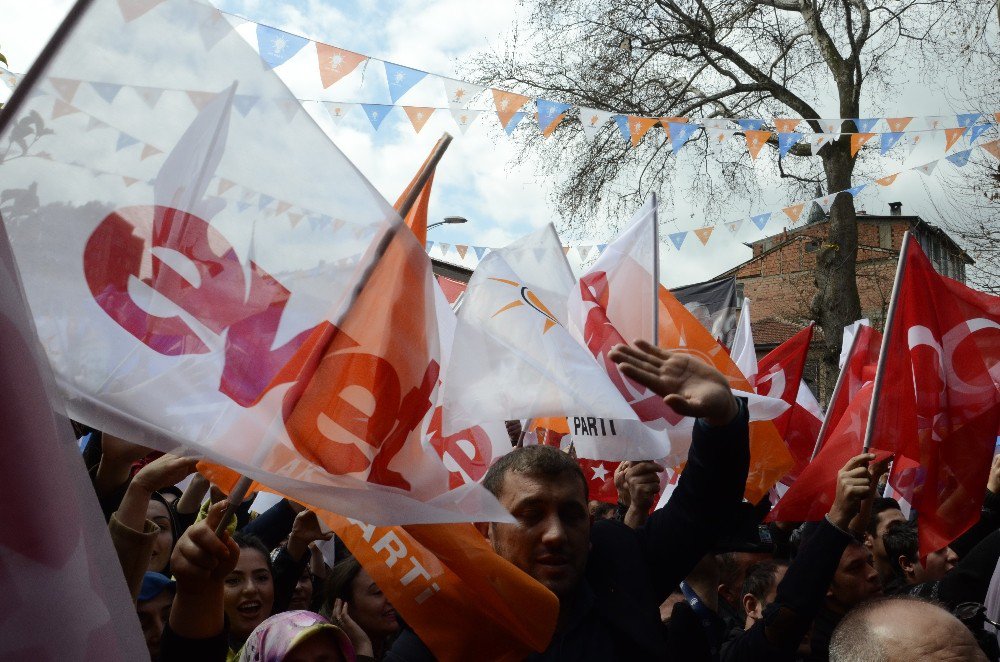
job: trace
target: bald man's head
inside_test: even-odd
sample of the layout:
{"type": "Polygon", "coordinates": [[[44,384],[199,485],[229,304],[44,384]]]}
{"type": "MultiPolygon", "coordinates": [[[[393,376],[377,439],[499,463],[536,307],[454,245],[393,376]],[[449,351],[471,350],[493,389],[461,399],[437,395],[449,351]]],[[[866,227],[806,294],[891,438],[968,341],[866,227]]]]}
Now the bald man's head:
{"type": "Polygon", "coordinates": [[[934,662],[961,661],[987,661],[986,657],[965,625],[951,614],[938,606],[913,597],[894,597],[877,599],[863,604],[846,615],[833,633],[830,644],[830,662],[912,662],[919,659],[934,662]]]}

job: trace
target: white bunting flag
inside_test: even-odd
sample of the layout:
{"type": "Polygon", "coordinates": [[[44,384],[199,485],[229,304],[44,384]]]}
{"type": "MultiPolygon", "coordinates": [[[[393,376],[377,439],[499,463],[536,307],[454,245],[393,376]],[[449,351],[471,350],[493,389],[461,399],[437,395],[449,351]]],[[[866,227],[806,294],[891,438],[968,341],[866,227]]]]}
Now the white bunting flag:
{"type": "Polygon", "coordinates": [[[584,134],[589,139],[593,139],[597,134],[601,128],[614,113],[587,107],[580,107],[579,111],[581,124],[584,134]]]}
{"type": "Polygon", "coordinates": [[[487,88],[467,82],[441,77],[447,101],[450,108],[455,109],[467,108],[471,102],[481,94],[487,88]]]}
{"type": "Polygon", "coordinates": [[[465,134],[468,129],[475,121],[482,111],[478,110],[462,109],[451,109],[451,113],[462,134],[465,134]]]}
{"type": "Polygon", "coordinates": [[[356,104],[324,101],[323,104],[334,123],[338,123],[345,118],[348,113],[356,106],[356,104]]]}

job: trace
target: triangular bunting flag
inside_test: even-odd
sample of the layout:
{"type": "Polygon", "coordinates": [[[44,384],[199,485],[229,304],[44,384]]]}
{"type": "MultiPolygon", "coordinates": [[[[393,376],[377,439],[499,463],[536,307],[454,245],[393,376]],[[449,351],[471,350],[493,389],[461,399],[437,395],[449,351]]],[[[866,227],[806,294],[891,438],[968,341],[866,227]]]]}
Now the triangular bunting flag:
{"type": "Polygon", "coordinates": [[[846,192],[852,195],[855,199],[859,193],[866,188],[867,184],[862,184],[845,190],[846,192]]]}
{"type": "Polygon", "coordinates": [[[450,108],[465,108],[478,96],[487,88],[463,81],[446,78],[441,78],[445,90],[445,94],[450,108]]]}
{"type": "Polygon", "coordinates": [[[566,111],[571,107],[570,104],[550,101],[539,98],[536,102],[539,128],[543,135],[548,136],[563,118],[566,111]]]}
{"type": "Polygon", "coordinates": [[[694,135],[700,129],[699,125],[693,124],[673,122],[668,122],[667,125],[672,151],[676,156],[680,150],[694,135]]]}
{"type": "Polygon", "coordinates": [[[258,24],[256,30],[259,54],[262,60],[272,69],[284,63],[305,46],[310,41],[303,37],[291,34],[275,28],[258,24]]]}
{"type": "Polygon", "coordinates": [[[136,93],[146,104],[150,109],[154,108],[165,90],[163,88],[140,86],[134,86],[133,89],[136,93]]]}
{"type": "Polygon", "coordinates": [[[982,117],[982,113],[963,113],[956,116],[958,126],[963,127],[968,127],[974,124],[982,117]]]}
{"type": "Polygon", "coordinates": [[[994,140],[979,146],[988,152],[993,156],[998,159],[1000,159],[1000,140],[994,140]]]}
{"type": "Polygon", "coordinates": [[[750,216],[751,220],[758,229],[763,230],[764,227],[770,219],[771,215],[771,212],[766,212],[758,215],[750,216]]]}
{"type": "Polygon", "coordinates": [[[706,129],[727,129],[731,128],[731,124],[729,120],[724,118],[706,118],[699,121],[706,129]]]}
{"type": "Polygon", "coordinates": [[[789,133],[786,132],[778,134],[779,159],[784,157],[797,142],[802,138],[801,134],[794,132],[789,133]]]}
{"type": "Polygon", "coordinates": [[[126,187],[129,187],[141,180],[133,177],[126,176],[122,176],[122,178],[126,187]]]}
{"type": "Polygon", "coordinates": [[[442,257],[446,257],[449,250],[451,246],[451,244],[440,242],[438,245],[441,252],[442,257]]]}
{"type": "Polygon", "coordinates": [[[377,131],[384,120],[386,115],[392,110],[393,106],[380,104],[360,104],[374,129],[377,131]]]}
{"type": "Polygon", "coordinates": [[[164,0],[118,0],[117,3],[125,21],[130,22],[141,16],[162,2],[164,0]]]}
{"type": "Polygon", "coordinates": [[[246,117],[252,108],[256,105],[259,100],[259,97],[252,95],[240,95],[236,94],[233,99],[233,105],[240,114],[241,116],[246,117]]]}
{"type": "Polygon", "coordinates": [[[206,51],[210,51],[222,38],[234,30],[220,10],[216,10],[208,12],[208,17],[199,24],[199,34],[206,51]]]}
{"type": "Polygon", "coordinates": [[[271,196],[261,193],[258,200],[258,209],[262,210],[269,206],[275,199],[271,196]]]}
{"type": "Polygon", "coordinates": [[[351,72],[360,64],[365,61],[367,57],[353,52],[344,50],[324,43],[316,42],[316,48],[318,59],[318,69],[322,85],[324,89],[329,87],[351,72]]]}
{"type": "Polygon", "coordinates": [[[884,155],[895,146],[904,135],[902,132],[891,132],[889,133],[882,133],[880,139],[881,141],[880,154],[884,155]]]}
{"type": "Polygon", "coordinates": [[[285,98],[276,100],[277,105],[282,112],[288,122],[290,122],[301,109],[301,104],[298,99],[292,98],[290,99],[285,98]]]}
{"type": "Polygon", "coordinates": [[[136,144],[140,141],[124,132],[120,132],[117,141],[115,150],[116,152],[135,144],[136,144]]]}
{"type": "Polygon", "coordinates": [[[817,155],[820,149],[832,141],[833,137],[830,133],[818,133],[809,135],[809,140],[811,147],[811,151],[812,155],[817,155]]]}
{"type": "Polygon", "coordinates": [[[870,133],[875,126],[879,122],[880,118],[854,118],[853,121],[857,129],[857,133],[870,133]]]}
{"type": "Polygon", "coordinates": [[[589,245],[579,245],[577,249],[578,256],[581,261],[585,261],[587,258],[593,247],[589,245]]]}
{"type": "Polygon", "coordinates": [[[891,132],[900,132],[904,130],[908,124],[912,121],[913,117],[899,117],[897,118],[885,118],[887,124],[891,132]]]}
{"type": "Polygon", "coordinates": [[[81,111],[74,106],[59,99],[55,99],[53,106],[53,110],[51,115],[51,119],[57,119],[57,118],[79,112],[81,111]]]}
{"type": "Polygon", "coordinates": [[[879,185],[884,187],[889,186],[894,182],[898,175],[898,172],[881,178],[876,180],[879,185]]]}
{"type": "Polygon", "coordinates": [[[744,130],[748,150],[752,158],[756,159],[761,149],[767,142],[773,133],[765,130],[744,130]]]}
{"type": "Polygon", "coordinates": [[[296,227],[303,217],[303,214],[294,212],[288,212],[287,216],[288,216],[290,223],[293,228],[296,227]]]}
{"type": "Polygon", "coordinates": [[[573,247],[569,246],[562,246],[562,250],[564,254],[564,256],[568,255],[568,253],[571,249],[573,247]]]}
{"type": "Polygon", "coordinates": [[[464,259],[467,253],[469,247],[466,245],[461,245],[459,244],[454,246],[459,255],[461,259],[464,259]]]}
{"type": "Polygon", "coordinates": [[[946,156],[947,160],[959,167],[963,167],[968,164],[972,150],[968,149],[946,156]]]}
{"type": "Polygon", "coordinates": [[[790,220],[795,224],[799,219],[805,206],[805,203],[796,203],[796,204],[783,208],[783,211],[790,220]]]}
{"type": "Polygon", "coordinates": [[[960,138],[964,135],[968,128],[969,127],[959,127],[957,128],[953,128],[945,129],[946,143],[945,150],[946,152],[951,149],[960,138]]]}
{"type": "Polygon", "coordinates": [[[242,201],[237,201],[236,204],[239,213],[245,212],[250,206],[250,203],[242,201]]]}
{"type": "Polygon", "coordinates": [[[708,134],[708,140],[710,145],[717,146],[722,144],[731,136],[735,133],[735,130],[718,128],[710,128],[706,126],[706,131],[708,134]]]}
{"type": "Polygon", "coordinates": [[[477,246],[472,246],[478,260],[482,260],[483,256],[484,256],[487,249],[485,247],[477,246]]]}
{"type": "Polygon", "coordinates": [[[527,113],[520,111],[513,114],[513,115],[506,125],[503,126],[505,132],[509,137],[514,130],[523,119],[527,113]]]}
{"type": "Polygon", "coordinates": [[[431,241],[427,241],[425,245],[425,251],[429,253],[433,248],[435,244],[435,242],[431,241]]]}
{"type": "Polygon", "coordinates": [[[403,106],[404,111],[410,120],[415,132],[419,133],[420,131],[434,112],[434,108],[430,107],[421,107],[403,106]]]}
{"type": "Polygon", "coordinates": [[[424,78],[428,73],[407,67],[390,62],[383,62],[390,96],[393,105],[407,92],[424,78]]]}
{"type": "Polygon", "coordinates": [[[199,111],[203,110],[208,103],[215,99],[217,95],[211,92],[187,90],[186,93],[193,104],[199,111]]]}
{"type": "Polygon", "coordinates": [[[323,102],[331,119],[336,123],[339,123],[356,104],[335,102],[323,102]]]}
{"type": "Polygon", "coordinates": [[[707,242],[712,234],[714,230],[714,226],[708,226],[693,230],[694,233],[703,245],[707,245],[707,242]]]}
{"type": "Polygon", "coordinates": [[[830,134],[840,134],[842,127],[842,120],[838,118],[832,119],[823,119],[819,121],[825,133],[830,134]]]}
{"type": "Polygon", "coordinates": [[[218,185],[217,191],[217,195],[221,196],[230,189],[235,186],[235,182],[224,178],[220,178],[218,185]]]}
{"type": "Polygon", "coordinates": [[[683,232],[678,232],[669,234],[668,236],[673,245],[679,251],[688,233],[685,231],[683,232]]]}
{"type": "Polygon", "coordinates": [[[598,244],[597,247],[598,253],[599,255],[603,253],[607,246],[607,244],[598,244]]]}
{"type": "Polygon", "coordinates": [[[122,88],[122,85],[103,82],[90,82],[89,84],[100,97],[107,103],[112,103],[122,88]]]}
{"type": "Polygon", "coordinates": [[[337,219],[333,220],[332,227],[333,231],[336,232],[340,230],[345,224],[344,219],[337,219]]]}
{"type": "Polygon", "coordinates": [[[856,156],[862,145],[875,136],[875,133],[855,133],[851,134],[850,149],[850,153],[852,157],[856,156]]]}
{"type": "Polygon", "coordinates": [[[905,135],[905,142],[908,147],[907,152],[907,157],[911,156],[923,139],[923,134],[914,132],[905,135]]]}
{"type": "Polygon", "coordinates": [[[814,199],[813,202],[815,202],[825,214],[829,214],[834,200],[835,196],[826,195],[819,198],[814,199]]]}
{"type": "Polygon", "coordinates": [[[108,126],[96,117],[90,116],[88,120],[87,126],[85,128],[86,131],[90,131],[96,128],[102,128],[108,126]]]}
{"type": "Polygon", "coordinates": [[[630,128],[632,146],[635,147],[640,143],[642,138],[649,129],[656,125],[660,121],[656,118],[649,118],[631,115],[628,116],[630,128]]]}
{"type": "Polygon", "coordinates": [[[742,219],[736,221],[728,222],[725,224],[728,230],[734,235],[738,233],[742,226],[743,221],[742,219]]]}
{"type": "Polygon", "coordinates": [[[912,169],[918,171],[927,176],[931,176],[937,165],[939,161],[935,160],[912,169]]]}
{"type": "Polygon", "coordinates": [[[927,116],[925,119],[928,128],[932,130],[943,129],[945,124],[952,116],[927,116]]]}
{"type": "Polygon", "coordinates": [[[465,134],[467,130],[474,122],[482,111],[469,109],[451,109],[451,113],[461,132],[465,134]]]}
{"type": "Polygon", "coordinates": [[[493,88],[492,92],[497,113],[501,126],[506,127],[516,112],[520,110],[531,98],[517,93],[500,90],[493,88]]]}
{"type": "Polygon", "coordinates": [[[774,121],[775,128],[778,133],[790,133],[795,132],[801,120],[792,118],[775,118],[774,121]]]}
{"type": "Polygon", "coordinates": [[[579,109],[580,115],[580,119],[584,134],[588,139],[592,139],[596,136],[600,129],[607,121],[611,117],[613,113],[606,111],[585,107],[579,109]]]}
{"type": "Polygon", "coordinates": [[[744,132],[753,131],[758,131],[762,129],[764,123],[762,119],[737,119],[736,122],[744,132]]]}
{"type": "Polygon", "coordinates": [[[140,161],[144,160],[149,157],[163,152],[151,144],[144,144],[140,157],[140,161]]]}
{"type": "Polygon", "coordinates": [[[65,102],[72,103],[76,93],[78,91],[81,81],[72,79],[50,77],[48,80],[52,86],[65,102]]]}
{"type": "Polygon", "coordinates": [[[968,139],[970,145],[975,143],[981,135],[982,133],[991,128],[993,125],[988,123],[972,124],[968,139]]]}
{"type": "Polygon", "coordinates": [[[290,209],[292,204],[285,201],[278,201],[275,211],[275,216],[279,216],[290,209]]]}
{"type": "Polygon", "coordinates": [[[618,115],[614,115],[613,118],[617,126],[622,137],[626,141],[631,141],[631,133],[627,116],[618,115]]]}

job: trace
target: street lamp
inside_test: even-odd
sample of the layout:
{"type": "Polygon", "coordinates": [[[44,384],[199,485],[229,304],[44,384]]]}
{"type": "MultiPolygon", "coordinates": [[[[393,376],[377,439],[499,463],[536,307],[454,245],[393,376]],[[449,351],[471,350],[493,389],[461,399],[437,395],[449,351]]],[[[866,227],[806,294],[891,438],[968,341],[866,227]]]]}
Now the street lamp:
{"type": "Polygon", "coordinates": [[[428,225],[427,230],[441,225],[448,224],[460,224],[467,223],[469,219],[459,216],[448,216],[450,217],[445,217],[443,221],[436,222],[428,225]]]}

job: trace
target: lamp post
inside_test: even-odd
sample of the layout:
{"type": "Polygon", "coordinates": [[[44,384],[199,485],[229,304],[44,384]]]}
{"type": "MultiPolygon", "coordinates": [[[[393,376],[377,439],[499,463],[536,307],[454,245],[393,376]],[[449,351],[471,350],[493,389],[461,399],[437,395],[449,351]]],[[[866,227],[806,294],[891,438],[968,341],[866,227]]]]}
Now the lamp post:
{"type": "Polygon", "coordinates": [[[459,216],[448,216],[450,217],[445,217],[443,221],[436,222],[428,225],[427,230],[441,225],[448,224],[460,224],[467,223],[469,219],[459,216]]]}

